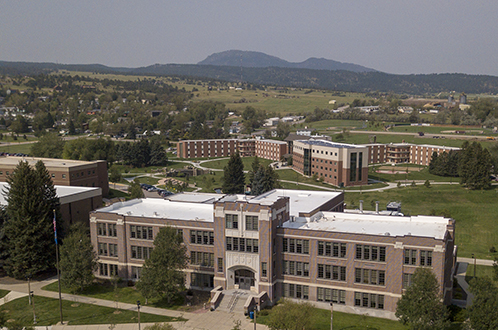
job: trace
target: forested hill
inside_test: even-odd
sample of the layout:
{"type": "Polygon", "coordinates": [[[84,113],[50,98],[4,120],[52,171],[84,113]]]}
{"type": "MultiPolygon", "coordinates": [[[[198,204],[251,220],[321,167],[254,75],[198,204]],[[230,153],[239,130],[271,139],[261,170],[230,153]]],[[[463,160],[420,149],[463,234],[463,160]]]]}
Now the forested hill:
{"type": "Polygon", "coordinates": [[[0,74],[14,74],[27,75],[51,72],[55,70],[65,70],[91,72],[151,75],[170,75],[195,77],[237,82],[242,81],[253,84],[301,87],[360,92],[380,91],[421,95],[427,93],[435,93],[456,90],[463,91],[467,93],[498,93],[498,77],[482,75],[452,74],[406,75],[396,75],[379,72],[368,72],[360,73],[348,71],[313,70],[275,67],[259,68],[243,68],[232,66],[168,64],[164,65],[155,65],[139,68],[115,68],[102,65],[67,65],[51,63],[7,62],[0,61],[0,74]]]}
{"type": "Polygon", "coordinates": [[[209,56],[204,60],[197,64],[202,65],[233,66],[246,67],[275,67],[294,68],[320,70],[343,70],[357,72],[375,72],[376,70],[352,63],[345,63],[323,58],[309,58],[302,62],[290,62],[261,52],[233,50],[216,53],[209,56]]]}

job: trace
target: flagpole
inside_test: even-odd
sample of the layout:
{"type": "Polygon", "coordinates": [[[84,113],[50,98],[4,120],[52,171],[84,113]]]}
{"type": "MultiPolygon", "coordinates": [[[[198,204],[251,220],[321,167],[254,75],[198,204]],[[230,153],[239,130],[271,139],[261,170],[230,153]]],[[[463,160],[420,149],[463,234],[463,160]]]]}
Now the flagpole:
{"type": "Polygon", "coordinates": [[[59,301],[60,317],[60,321],[61,325],[64,324],[63,321],[62,305],[61,290],[60,272],[59,263],[59,253],[57,236],[56,225],[56,212],[54,208],[53,212],[54,216],[53,220],[54,228],[54,233],[56,248],[56,264],[58,281],[59,301]]]}

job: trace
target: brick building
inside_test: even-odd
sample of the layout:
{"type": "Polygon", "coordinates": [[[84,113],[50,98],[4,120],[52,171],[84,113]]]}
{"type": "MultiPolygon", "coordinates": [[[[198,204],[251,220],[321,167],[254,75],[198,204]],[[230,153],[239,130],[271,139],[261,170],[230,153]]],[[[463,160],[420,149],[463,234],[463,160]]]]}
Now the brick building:
{"type": "Polygon", "coordinates": [[[261,158],[277,161],[281,160],[288,152],[287,143],[282,141],[274,140],[248,139],[215,139],[211,140],[185,140],[177,142],[177,153],[180,158],[200,158],[223,157],[227,157],[238,151],[241,157],[250,157],[257,156],[261,158]]]}
{"type": "Polygon", "coordinates": [[[95,187],[100,187],[102,190],[102,195],[107,196],[109,192],[107,162],[102,160],[94,161],[81,161],[61,159],[26,157],[20,157],[6,156],[0,158],[0,181],[5,181],[9,174],[16,168],[20,161],[24,161],[28,162],[30,166],[34,166],[41,159],[50,174],[55,185],[68,186],[95,187]]]}
{"type": "Polygon", "coordinates": [[[428,166],[430,163],[433,151],[439,155],[444,152],[448,153],[451,151],[459,151],[461,148],[431,145],[419,145],[407,143],[391,143],[389,144],[369,144],[363,145],[368,148],[368,160],[369,164],[386,163],[391,163],[395,164],[402,163],[408,163],[428,166]]]}
{"type": "Polygon", "coordinates": [[[185,270],[187,286],[192,288],[229,290],[233,289],[246,290],[250,297],[265,295],[271,304],[283,297],[310,301],[319,307],[328,308],[329,302],[335,302],[334,310],[392,318],[398,301],[417,267],[430,267],[437,277],[445,303],[451,300],[454,268],[456,263],[456,248],[454,244],[454,220],[449,218],[415,216],[411,217],[387,216],[376,214],[352,214],[343,212],[344,196],[339,192],[285,190],[279,189],[257,196],[186,193],[173,196],[169,200],[155,199],[140,199],[114,204],[91,213],[90,225],[92,242],[99,255],[99,269],[96,277],[107,278],[116,275],[126,279],[136,280],[140,275],[141,267],[153,248],[153,239],[162,226],[174,226],[183,237],[191,261],[185,270]]]}
{"type": "Polygon", "coordinates": [[[293,169],[306,176],[311,176],[315,174],[325,182],[337,186],[347,186],[366,185],[368,182],[368,151],[367,147],[354,145],[337,143],[324,140],[315,140],[314,139],[293,141],[293,169]]]}

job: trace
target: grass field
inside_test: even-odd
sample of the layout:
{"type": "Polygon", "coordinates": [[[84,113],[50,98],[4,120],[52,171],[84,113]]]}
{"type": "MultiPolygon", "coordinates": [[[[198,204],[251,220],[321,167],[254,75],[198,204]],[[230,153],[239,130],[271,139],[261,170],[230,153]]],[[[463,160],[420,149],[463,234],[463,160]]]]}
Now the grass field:
{"type": "Polygon", "coordinates": [[[1,290],[0,288],[0,298],[2,298],[6,296],[10,291],[6,290],[1,290]]]}
{"type": "Polygon", "coordinates": [[[496,201],[498,197],[498,191],[495,185],[492,190],[478,191],[470,191],[458,185],[433,185],[429,188],[422,186],[391,189],[381,192],[345,193],[345,200],[348,208],[358,208],[360,199],[364,201],[364,210],[375,210],[375,201],[379,201],[381,206],[385,206],[388,202],[397,201],[402,203],[402,212],[406,215],[423,215],[447,213],[456,220],[455,236],[458,247],[458,255],[462,257],[470,257],[473,252],[477,258],[488,259],[493,259],[496,254],[488,252],[492,246],[498,247],[498,224],[495,220],[498,213],[498,205],[496,201]]]}
{"type": "MultiPolygon", "coordinates": [[[[495,276],[495,273],[493,267],[491,266],[476,265],[475,270],[476,278],[487,277],[491,279],[498,285],[498,280],[495,276]]],[[[470,263],[469,263],[467,268],[466,275],[466,281],[469,282],[474,276],[474,265],[470,263]]]]}
{"type": "MultiPolygon", "coordinates": [[[[62,304],[64,320],[70,325],[103,324],[133,323],[137,323],[137,311],[117,310],[117,309],[63,300],[62,304]]],[[[0,312],[5,313],[5,319],[14,320],[22,325],[27,326],[33,324],[33,307],[28,304],[28,296],[11,301],[4,305],[0,306],[0,312]]],[[[37,319],[37,326],[47,326],[56,324],[60,321],[58,300],[39,296],[34,296],[35,308],[35,312],[37,319]]],[[[180,319],[143,313],[140,314],[141,322],[147,323],[150,322],[166,322],[181,321],[180,319]]]]}
{"type": "Polygon", "coordinates": [[[0,143],[0,152],[15,153],[31,154],[31,147],[32,147],[34,143],[29,143],[27,144],[19,144],[5,145],[1,145],[0,143]]]}
{"type": "MultiPolygon", "coordinates": [[[[216,160],[205,162],[202,163],[202,166],[207,168],[218,169],[224,169],[224,167],[228,164],[229,160],[229,158],[225,158],[225,159],[216,160]]],[[[251,170],[251,166],[253,161],[254,161],[255,157],[241,157],[244,166],[244,170],[248,171],[251,170]]],[[[273,162],[273,161],[265,159],[259,158],[259,161],[261,165],[266,166],[273,162]]]]}

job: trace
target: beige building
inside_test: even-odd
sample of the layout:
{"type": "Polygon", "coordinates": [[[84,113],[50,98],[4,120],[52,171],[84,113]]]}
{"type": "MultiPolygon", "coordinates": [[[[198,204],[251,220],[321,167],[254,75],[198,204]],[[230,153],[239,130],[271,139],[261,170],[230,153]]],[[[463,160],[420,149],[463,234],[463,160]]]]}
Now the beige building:
{"type": "Polygon", "coordinates": [[[460,150],[461,148],[431,145],[419,145],[407,143],[392,143],[388,144],[368,144],[363,146],[368,147],[368,160],[369,164],[386,163],[398,164],[399,163],[407,163],[428,166],[431,160],[433,152],[435,152],[439,155],[444,152],[448,153],[451,151],[455,152],[460,150]]]}

